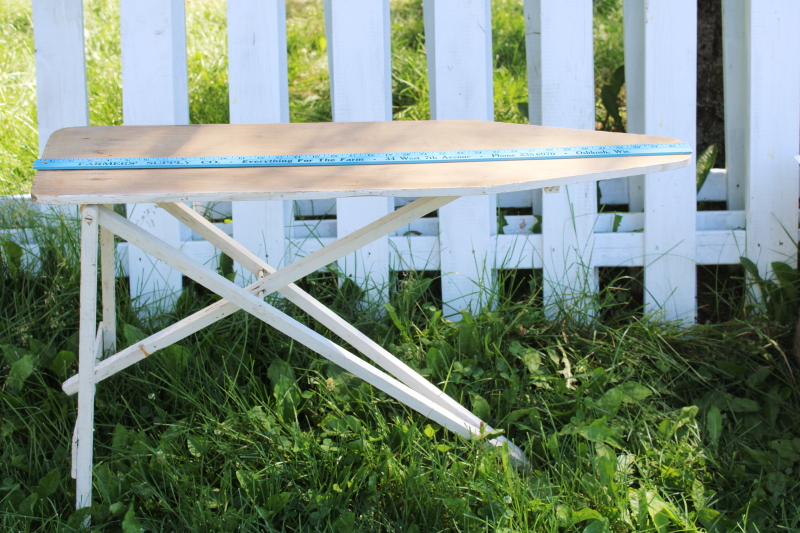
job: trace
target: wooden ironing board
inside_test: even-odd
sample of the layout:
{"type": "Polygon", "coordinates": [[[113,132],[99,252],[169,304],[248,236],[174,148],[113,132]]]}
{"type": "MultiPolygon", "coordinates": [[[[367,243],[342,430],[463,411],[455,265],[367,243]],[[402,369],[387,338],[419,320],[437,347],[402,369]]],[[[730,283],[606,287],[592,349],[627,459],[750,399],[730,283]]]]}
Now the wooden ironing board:
{"type": "MultiPolygon", "coordinates": [[[[318,167],[73,170],[38,170],[30,195],[41,203],[81,204],[81,265],[79,373],[62,384],[66,394],[78,394],[78,415],[73,442],[73,475],[77,481],[77,508],[91,505],[94,384],[240,309],[246,311],[429,418],[468,439],[486,433],[491,427],[298,287],[293,282],[463,196],[551,187],[674,169],[689,165],[691,154],[610,158],[318,167]],[[286,200],[344,197],[352,196],[415,196],[421,198],[347,236],[277,271],[183,203],[187,201],[286,200]],[[114,306],[114,234],[218,294],[224,299],[101,361],[104,352],[113,350],[116,337],[114,306]],[[155,202],[260,279],[243,289],[113,211],[109,203],[155,202]],[[264,296],[277,291],[387,371],[388,375],[264,302],[264,296]],[[100,253],[103,321],[96,325],[98,247],[100,253]]],[[[557,147],[680,142],[671,138],[473,121],[392,122],[234,125],[86,127],[60,129],[49,138],[42,158],[271,155],[557,147]]],[[[503,437],[489,440],[495,446],[507,441],[512,458],[524,464],[524,453],[503,437]]]]}

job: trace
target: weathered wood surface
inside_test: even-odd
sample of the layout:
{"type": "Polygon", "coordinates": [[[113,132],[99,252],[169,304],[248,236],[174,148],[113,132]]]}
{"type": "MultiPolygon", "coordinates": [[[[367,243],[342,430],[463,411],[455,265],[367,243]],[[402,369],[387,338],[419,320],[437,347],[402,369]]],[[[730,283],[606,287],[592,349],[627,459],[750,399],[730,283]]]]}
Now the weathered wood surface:
{"type": "MultiPolygon", "coordinates": [[[[243,307],[438,422],[467,437],[478,431],[480,421],[348,324],[287,283],[339,257],[343,272],[366,285],[368,271],[387,281],[389,264],[442,271],[446,316],[475,306],[477,283],[492,284],[493,269],[515,267],[545,268],[546,301],[586,289],[596,266],[645,266],[647,308],[690,323],[694,315],[695,264],[737,263],[743,250],[768,277],[771,261],[796,261],[798,170],[792,160],[798,148],[800,4],[788,0],[724,1],[728,173],[715,172],[696,196],[689,156],[554,161],[282,169],[39,172],[32,194],[41,202],[60,204],[128,203],[128,217],[145,227],[139,229],[101,207],[132,241],[115,247],[109,231],[99,231],[104,319],[96,328],[98,234],[96,205],[83,207],[80,373],[64,383],[64,391],[79,394],[79,415],[73,440],[78,507],[91,504],[92,401],[96,382],[243,307]],[[132,294],[141,303],[179,294],[182,275],[135,248],[137,244],[229,297],[149,338],[98,363],[103,352],[114,349],[113,279],[117,267],[131,275],[132,294]],[[442,206],[438,217],[397,228],[365,251],[367,260],[350,264],[343,257],[386,230],[362,225],[404,203],[404,196],[471,196],[442,206]],[[277,289],[401,380],[385,376],[339,347],[260,302],[260,296],[277,289]],[[308,225],[292,227],[290,201],[337,203],[336,220],[322,221],[314,238],[308,225]],[[261,280],[241,290],[213,272],[215,242],[242,262],[242,275],[263,271],[261,280]],[[223,231],[177,203],[165,211],[154,203],[188,200],[235,203],[225,211],[236,222],[223,231]],[[507,218],[519,235],[496,235],[496,194],[503,192],[510,203],[544,215],[542,235],[532,235],[533,214],[507,218]],[[629,180],[604,182],[603,203],[629,204],[617,228],[610,215],[596,215],[593,181],[629,176],[629,180]],[[695,213],[695,200],[727,200],[730,211],[695,213]],[[167,212],[181,213],[208,242],[189,238],[167,212]],[[276,266],[303,256],[287,269],[273,273],[266,261],[276,266]],[[558,193],[543,195],[531,189],[562,185],[558,193]],[[337,234],[351,239],[320,252],[337,234]],[[401,237],[408,230],[422,228],[423,236],[401,237]],[[672,170],[646,179],[636,174],[672,170]],[[156,244],[145,233],[156,232],[156,244]]],[[[325,1],[334,124],[247,125],[288,122],[285,7],[281,0],[228,0],[231,122],[242,125],[179,127],[189,122],[184,0],[120,0],[124,128],[77,128],[56,132],[46,150],[43,143],[55,129],[89,124],[80,0],[33,0],[40,148],[46,156],[246,155],[373,151],[406,151],[667,142],[676,140],[474,122],[493,120],[491,16],[489,0],[424,0],[432,123],[363,123],[391,120],[391,92],[388,0],[325,1]]],[[[695,5],[689,0],[658,2],[625,0],[628,130],[694,142],[695,5]]],[[[551,126],[592,129],[591,8],[590,0],[526,0],[531,122],[551,126]]]]}
{"type": "MultiPolygon", "coordinates": [[[[241,200],[321,198],[371,195],[390,196],[454,196],[475,195],[568,184],[685,167],[690,159],[687,155],[670,155],[580,159],[354,166],[199,169],[81,170],[37,171],[31,197],[42,203],[74,203],[169,202],[191,200],[241,200]]],[[[473,121],[439,121],[237,125],[219,125],[64,128],[51,136],[43,157],[120,157],[307,154],[520,148],[677,142],[674,138],[473,121]]]]}
{"type": "MultiPolygon", "coordinates": [[[[319,269],[337,260],[382,236],[454,200],[449,197],[434,197],[420,199],[397,210],[326,247],[309,254],[277,272],[273,272],[245,288],[252,293],[270,294],[283,288],[306,275],[319,269]]],[[[95,379],[99,381],[138,361],[157,350],[165,347],[187,336],[236,311],[238,307],[222,300],[145,339],[137,345],[126,349],[102,361],[95,369],[95,379]]],[[[77,376],[73,376],[62,385],[63,390],[69,394],[74,394],[78,383],[77,376]]],[[[239,244],[228,250],[242,256],[243,250],[239,244]]],[[[170,209],[174,213],[178,213],[175,209],[170,209]]],[[[199,262],[187,254],[195,262],[199,262]]]]}
{"type": "Polygon", "coordinates": [[[95,386],[94,369],[97,357],[96,334],[98,236],[99,220],[98,205],[88,205],[83,207],[81,215],[81,257],[79,331],[79,362],[78,408],[75,435],[76,508],[91,507],[92,481],[94,404],[95,386]]]}
{"type": "MultiPolygon", "coordinates": [[[[114,236],[108,230],[101,228],[99,234],[99,240],[101,267],[102,321],[104,333],[103,350],[96,355],[102,356],[105,352],[114,350],[116,341],[116,305],[115,292],[116,272],[114,236]]],[[[106,207],[111,208],[108,204],[106,207]]]]}
{"type": "MultiPolygon", "coordinates": [[[[317,321],[386,370],[390,374],[417,392],[479,428],[482,422],[473,414],[375,342],[297,286],[291,283],[278,290],[280,293],[317,321]]],[[[253,274],[262,277],[277,272],[274,268],[247,250],[192,209],[181,203],[162,204],[164,209],[201,235],[210,243],[243,265],[253,274]]]]}
{"type": "MultiPolygon", "coordinates": [[[[690,263],[692,216],[685,207],[696,200],[726,201],[732,214],[716,216],[712,225],[698,213],[694,259],[701,264],[734,263],[744,253],[756,260],[766,276],[769,262],[788,255],[781,251],[789,242],[769,240],[788,232],[795,238],[794,168],[772,166],[797,152],[797,91],[790,86],[797,81],[796,36],[800,35],[796,1],[772,0],[762,3],[723,0],[727,171],[714,171],[697,197],[683,179],[684,198],[674,201],[656,191],[652,195],[664,217],[651,213],[645,233],[655,229],[652,238],[632,233],[628,213],[618,235],[597,233],[591,265],[649,264],[642,242],[680,254],[661,233],[679,234],[690,263]],[[747,226],[727,227],[725,219],[747,220],[747,226]],[[634,248],[607,244],[628,241],[634,248]],[[749,128],[758,134],[745,138],[749,128]]],[[[120,1],[124,118],[126,125],[177,124],[188,121],[188,99],[183,1],[124,0],[120,1]]],[[[482,0],[456,1],[428,0],[424,3],[429,84],[433,119],[492,119],[492,59],[489,2],[482,0]]],[[[495,235],[496,217],[490,195],[464,199],[410,230],[423,232],[403,239],[389,235],[389,261],[392,269],[443,269],[445,298],[468,272],[478,277],[473,253],[494,250],[487,263],[500,268],[542,266],[543,241],[558,242],[540,235],[495,235]],[[507,249],[532,251],[511,254],[515,258],[537,257],[526,263],[503,261],[496,244],[513,242],[507,249]],[[457,212],[458,203],[480,203],[457,212]],[[488,216],[467,216],[481,211],[488,216]]],[[[232,123],[288,122],[285,5],[279,0],[228,0],[228,58],[232,123]]],[[[40,146],[42,150],[50,132],[63,127],[89,124],[82,9],[79,0],[33,0],[40,146]]],[[[329,2],[327,25],[334,113],[337,120],[364,120],[367,110],[385,109],[387,61],[385,1],[370,3],[329,2]],[[343,64],[362,56],[372,62],[343,64]],[[347,25],[353,14],[359,14],[359,24],[347,25]],[[364,87],[351,80],[362,76],[364,87]]],[[[658,133],[645,128],[645,100],[657,106],[678,95],[659,82],[646,87],[646,76],[663,76],[693,85],[680,61],[662,60],[690,41],[695,30],[683,4],[625,0],[625,52],[628,131],[658,133]]],[[[526,0],[526,16],[535,11],[539,25],[547,18],[545,32],[526,31],[529,68],[555,85],[530,84],[530,121],[542,122],[543,111],[559,117],[576,111],[580,83],[569,76],[559,79],[564,72],[578,74],[582,38],[547,48],[586,18],[580,0],[526,0]],[[564,55],[567,46],[573,51],[562,66],[550,55],[564,55]]],[[[235,219],[232,232],[249,249],[276,266],[317,249],[348,227],[347,218],[361,216],[348,207],[316,225],[291,220],[291,204],[278,194],[258,201],[236,202],[225,213],[235,219]]],[[[119,248],[119,270],[130,275],[133,296],[180,291],[180,276],[123,243],[119,248]]],[[[179,232],[174,223],[152,206],[130,204],[132,216],[175,245],[183,245],[205,261],[215,261],[211,247],[179,232]]],[[[630,212],[644,213],[644,177],[602,181],[602,204],[627,204],[630,212]]],[[[541,217],[543,201],[548,204],[543,231],[549,235],[563,209],[554,209],[558,194],[543,200],[539,190],[520,189],[500,197],[501,206],[530,208],[541,217]]],[[[369,189],[376,182],[365,175],[360,183],[353,179],[346,191],[309,195],[306,190],[289,191],[298,198],[318,198],[360,194],[395,195],[395,203],[415,194],[471,194],[476,191],[437,191],[369,189]]],[[[64,194],[74,185],[97,184],[72,182],[74,175],[53,176],[50,202],[80,203],[64,194]]],[[[245,186],[238,190],[224,190],[209,197],[250,198],[259,188],[245,186]]],[[[686,122],[689,101],[681,96],[682,104],[667,108],[670,120],[686,122]]],[[[191,170],[179,178],[212,187],[211,171],[204,177],[191,170]]],[[[694,277],[687,268],[666,273],[678,285],[694,277]]],[[[133,196],[124,194],[105,202],[129,202],[133,196]]],[[[669,284],[650,304],[658,304],[669,290],[669,284]]],[[[252,186],[259,178],[232,177],[252,186]]],[[[474,281],[463,279],[465,290],[473,290],[474,281]]],[[[174,194],[159,197],[160,202],[179,199],[174,194]]],[[[661,132],[685,140],[681,133],[661,132]]],[[[393,198],[374,199],[391,205],[393,198]]],[[[453,182],[464,177],[454,171],[453,182]]],[[[64,207],[52,204],[46,212],[64,207]]],[[[105,201],[91,196],[83,201],[105,201]]],[[[652,269],[649,279],[659,281],[652,269]]]]}
{"type": "MultiPolygon", "coordinates": [[[[190,258],[173,247],[106,208],[102,207],[100,221],[102,225],[134,245],[147,250],[150,254],[190,277],[200,284],[215,292],[237,307],[244,310],[365,381],[428,418],[465,438],[476,438],[489,429],[485,424],[472,424],[473,420],[481,421],[470,413],[466,416],[454,406],[445,407],[405,384],[377,369],[313,330],[267,304],[249,290],[237,286],[222,276],[190,258]]],[[[508,442],[509,450],[516,464],[526,465],[527,461],[520,449],[502,438],[492,440],[492,445],[500,445],[504,442],[508,442]]],[[[82,383],[94,379],[94,373],[89,369],[81,373],[82,383]]],[[[436,199],[422,201],[432,203],[436,199]]],[[[86,498],[78,500],[85,504],[86,498]]],[[[81,471],[79,467],[78,474],[80,481],[81,471]]],[[[385,225],[390,225],[389,221],[383,221],[385,225]]],[[[92,498],[89,491],[88,502],[92,498]]],[[[79,459],[82,452],[78,449],[79,459]]]]}

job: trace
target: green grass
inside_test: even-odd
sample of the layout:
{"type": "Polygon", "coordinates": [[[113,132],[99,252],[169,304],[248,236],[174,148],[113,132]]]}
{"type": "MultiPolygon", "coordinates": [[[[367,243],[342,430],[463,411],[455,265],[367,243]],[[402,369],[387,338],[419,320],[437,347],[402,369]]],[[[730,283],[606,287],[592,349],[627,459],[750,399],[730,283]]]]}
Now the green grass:
{"type": "MultiPolygon", "coordinates": [[[[623,28],[621,23],[622,15],[622,2],[618,0],[594,0],[594,41],[596,121],[597,129],[604,129],[603,124],[607,119],[607,111],[601,102],[600,93],[603,86],[611,81],[614,71],[624,64],[624,43],[623,28]]],[[[620,111],[624,122],[627,118],[627,113],[625,105],[625,87],[623,86],[620,96],[620,111]]]]}
{"type": "MultiPolygon", "coordinates": [[[[303,281],[302,286],[525,449],[531,470],[515,470],[504,452],[453,435],[241,312],[99,384],[97,391],[94,528],[103,531],[375,531],[411,533],[435,531],[654,532],[785,532],[799,529],[800,405],[788,358],[791,329],[765,319],[742,319],[741,284],[716,296],[714,315],[730,317],[726,322],[683,329],[644,320],[630,297],[635,279],[608,279],[597,301],[599,319],[591,326],[544,319],[537,282],[518,274],[499,281],[493,307],[454,323],[441,318],[431,278],[398,275],[389,313],[367,313],[355,304],[360,291],[322,274],[303,281]]],[[[74,482],[69,478],[71,437],[77,401],[60,391],[60,383],[76,371],[78,274],[75,221],[34,217],[22,207],[6,206],[0,213],[0,227],[30,227],[40,247],[41,270],[22,270],[20,249],[3,240],[0,273],[0,531],[76,531],[86,514],[74,511],[74,482]]],[[[13,191],[25,192],[31,180],[30,163],[37,153],[29,5],[21,0],[0,4],[0,128],[0,176],[13,191]]],[[[294,122],[331,119],[321,2],[295,0],[287,5],[291,117],[294,122]]],[[[191,121],[222,122],[228,120],[223,1],[187,1],[191,121]]],[[[392,1],[394,117],[400,120],[429,118],[420,1],[392,1]]],[[[91,124],[121,123],[116,3],[85,1],[91,124]]],[[[496,119],[523,123],[516,104],[527,99],[520,1],[494,1],[496,119]]],[[[620,61],[619,2],[595,2],[598,83],[606,81],[620,61]]],[[[126,347],[151,331],[132,310],[125,279],[118,279],[118,344],[126,347]]],[[[181,317],[215,301],[206,290],[189,283],[169,321],[181,317]]],[[[306,320],[284,302],[275,303],[300,320],[306,320]]]]}
{"type": "MultiPolygon", "coordinates": [[[[779,348],[787,331],[765,322],[737,321],[685,330],[654,325],[622,312],[588,330],[565,322],[549,323],[525,287],[507,287],[514,300],[498,294],[498,307],[454,323],[444,320],[430,303],[429,280],[405,278],[392,296],[392,313],[380,320],[356,310],[357,290],[339,289],[326,278],[307,280],[304,287],[523,447],[532,465],[530,472],[513,469],[502,449],[488,449],[447,432],[246,315],[236,314],[98,385],[93,524],[103,530],[118,530],[126,516],[152,531],[322,530],[327,531],[605,531],[650,531],[663,522],[666,531],[706,531],[716,519],[718,531],[782,531],[800,526],[796,470],[800,465],[800,406],[779,348]]],[[[84,516],[73,512],[74,484],[69,478],[69,441],[75,414],[75,397],[65,397],[58,384],[75,371],[78,290],[74,230],[67,224],[41,234],[46,262],[36,277],[9,267],[0,292],[0,344],[4,355],[0,468],[0,522],[5,530],[68,530],[84,516]]],[[[119,311],[120,344],[137,343],[144,331],[123,296],[119,311]]],[[[190,284],[174,314],[181,317],[214,301],[208,292],[190,284]]],[[[601,311],[609,317],[617,304],[601,295],[601,311]]],[[[118,293],[126,294],[125,280],[118,280],[118,293]]]]}
{"type": "Polygon", "coordinates": [[[21,0],[0,3],[0,169],[0,192],[8,191],[11,195],[29,191],[32,173],[31,166],[38,152],[38,140],[35,104],[35,76],[33,66],[33,52],[32,25],[30,6],[21,0]]]}

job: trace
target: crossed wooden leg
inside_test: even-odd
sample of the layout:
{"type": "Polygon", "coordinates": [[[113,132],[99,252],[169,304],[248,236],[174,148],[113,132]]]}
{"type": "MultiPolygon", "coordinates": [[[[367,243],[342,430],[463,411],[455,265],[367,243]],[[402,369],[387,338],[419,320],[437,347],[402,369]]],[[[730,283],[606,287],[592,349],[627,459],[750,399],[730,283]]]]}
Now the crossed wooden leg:
{"type": "Polygon", "coordinates": [[[97,357],[97,336],[95,332],[97,297],[98,218],[98,206],[88,205],[81,208],[81,260],[79,330],[79,374],[81,378],[78,393],[78,402],[79,406],[73,440],[73,468],[76,481],[76,508],[91,506],[93,436],[94,376],[92,371],[97,357]]]}
{"type": "MultiPolygon", "coordinates": [[[[62,387],[69,395],[83,390],[86,383],[91,383],[92,401],[95,382],[106,378],[153,353],[241,309],[246,311],[427,417],[467,438],[477,437],[492,429],[473,414],[298,287],[293,282],[434,210],[455,199],[450,196],[420,199],[278,271],[273,268],[182,203],[159,205],[261,279],[245,288],[240,287],[105,207],[87,206],[96,210],[100,225],[216,293],[224,299],[118,353],[94,366],[94,372],[85,372],[82,359],[79,374],[66,381],[62,387]],[[391,377],[263,301],[263,296],[277,291],[396,377],[391,377]]],[[[513,461],[523,465],[527,463],[521,450],[502,436],[488,441],[497,447],[506,442],[513,461]]],[[[78,471],[91,471],[91,449],[87,458],[79,453],[76,463],[78,471]]],[[[92,412],[91,402],[82,400],[79,392],[79,410],[92,412]],[[85,402],[89,409],[82,409],[85,402]]],[[[89,492],[89,499],[78,497],[78,503],[91,501],[89,492]]],[[[96,267],[94,268],[94,287],[96,292],[96,267]]],[[[103,342],[92,338],[92,345],[103,342]]]]}

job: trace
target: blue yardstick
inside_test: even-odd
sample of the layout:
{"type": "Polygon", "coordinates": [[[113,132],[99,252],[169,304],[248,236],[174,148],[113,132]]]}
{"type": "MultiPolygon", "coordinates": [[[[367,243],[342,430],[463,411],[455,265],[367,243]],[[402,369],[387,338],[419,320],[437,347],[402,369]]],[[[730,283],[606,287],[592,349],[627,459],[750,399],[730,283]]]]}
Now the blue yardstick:
{"type": "Polygon", "coordinates": [[[69,158],[36,159],[33,169],[42,170],[134,169],[205,168],[274,167],[338,166],[472,162],[622,157],[692,154],[692,150],[687,143],[662,143],[658,144],[639,144],[531,148],[435,151],[360,153],[278,155],[179,157],[69,158]]]}

